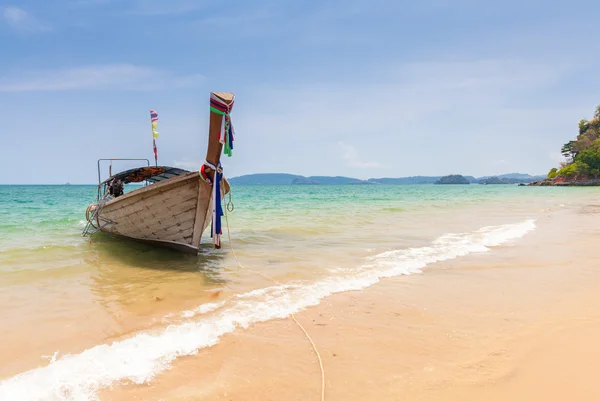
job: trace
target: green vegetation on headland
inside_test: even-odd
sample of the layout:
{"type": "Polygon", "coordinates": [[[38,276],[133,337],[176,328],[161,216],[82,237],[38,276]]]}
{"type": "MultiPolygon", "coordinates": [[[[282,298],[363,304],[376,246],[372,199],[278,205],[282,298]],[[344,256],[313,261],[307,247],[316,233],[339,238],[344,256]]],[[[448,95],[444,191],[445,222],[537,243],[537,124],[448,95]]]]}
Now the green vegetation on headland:
{"type": "MultiPolygon", "coordinates": [[[[232,185],[368,185],[372,184],[399,185],[433,184],[444,178],[440,176],[421,176],[390,178],[371,178],[367,180],[363,180],[349,177],[311,176],[307,177],[298,175],[275,173],[270,173],[266,174],[253,174],[230,178],[229,181],[232,185]]],[[[486,176],[478,178],[471,176],[462,176],[468,183],[479,184],[507,184],[528,183],[545,178],[538,176],[533,176],[526,174],[512,173],[491,177],[486,176]]]]}
{"type": "Polygon", "coordinates": [[[560,164],[560,169],[552,168],[548,174],[546,179],[542,181],[532,183],[532,185],[600,185],[600,106],[597,106],[592,120],[580,120],[578,126],[579,130],[576,140],[572,140],[563,145],[561,152],[566,160],[560,164]]]}

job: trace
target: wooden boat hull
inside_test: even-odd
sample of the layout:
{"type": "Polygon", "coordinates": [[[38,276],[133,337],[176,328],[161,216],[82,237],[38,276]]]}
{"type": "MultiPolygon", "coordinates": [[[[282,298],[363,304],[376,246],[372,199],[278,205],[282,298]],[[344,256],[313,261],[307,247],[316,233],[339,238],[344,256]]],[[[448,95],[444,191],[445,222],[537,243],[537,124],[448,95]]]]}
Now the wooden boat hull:
{"type": "MultiPolygon", "coordinates": [[[[96,223],[100,231],[122,237],[175,249],[180,251],[197,254],[199,248],[202,234],[211,223],[212,205],[211,193],[212,189],[211,185],[201,179],[199,172],[191,172],[140,188],[108,201],[96,207],[100,209],[97,214],[96,223]]],[[[223,197],[229,190],[229,186],[224,179],[224,184],[221,192],[223,197]]]]}

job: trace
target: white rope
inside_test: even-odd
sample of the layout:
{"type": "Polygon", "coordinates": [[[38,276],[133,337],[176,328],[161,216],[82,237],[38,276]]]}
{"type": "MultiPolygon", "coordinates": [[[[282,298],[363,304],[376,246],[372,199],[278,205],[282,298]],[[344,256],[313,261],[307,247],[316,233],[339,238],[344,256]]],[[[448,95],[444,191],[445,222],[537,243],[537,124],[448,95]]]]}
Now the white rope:
{"type": "MultiPolygon", "coordinates": [[[[321,401],[325,401],[325,373],[323,365],[322,359],[316,345],[310,336],[307,331],[302,325],[295,317],[294,313],[291,313],[290,316],[297,325],[304,333],[307,339],[309,340],[316,355],[319,363],[321,374],[321,401]]],[[[233,248],[231,237],[230,228],[228,222],[228,218],[227,207],[223,207],[227,227],[228,237],[229,242],[231,251],[234,257],[240,268],[242,268],[259,275],[269,280],[273,281],[277,285],[281,286],[289,297],[287,290],[283,284],[275,279],[260,272],[253,270],[242,265],[237,256],[233,248]]]]}
{"type": "Polygon", "coordinates": [[[217,172],[222,173],[222,169],[221,167],[219,168],[216,167],[211,163],[205,160],[204,164],[209,167],[214,171],[217,172]]]}

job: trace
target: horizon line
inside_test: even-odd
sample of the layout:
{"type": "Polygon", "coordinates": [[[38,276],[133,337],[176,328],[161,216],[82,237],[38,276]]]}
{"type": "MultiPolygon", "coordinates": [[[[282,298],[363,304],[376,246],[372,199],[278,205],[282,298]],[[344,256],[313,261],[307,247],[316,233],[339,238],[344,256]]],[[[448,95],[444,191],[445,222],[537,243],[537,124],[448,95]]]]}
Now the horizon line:
{"type": "MultiPolygon", "coordinates": [[[[310,177],[329,177],[334,178],[338,177],[354,179],[360,181],[365,181],[381,179],[396,179],[420,177],[429,178],[435,178],[453,175],[469,176],[475,178],[475,179],[497,177],[502,175],[515,174],[526,174],[532,177],[537,177],[546,176],[546,174],[540,174],[520,173],[506,173],[491,175],[484,175],[478,176],[467,174],[456,174],[434,175],[415,175],[401,176],[373,177],[365,179],[362,179],[349,176],[335,175],[323,175],[319,176],[313,175],[305,175],[289,173],[254,173],[244,174],[228,178],[229,180],[246,176],[257,175],[273,175],[277,174],[299,176],[307,178],[310,177]]],[[[0,183],[0,186],[40,186],[44,185],[49,186],[97,186],[100,184],[92,183],[79,183],[73,184],[68,182],[66,183],[18,183],[8,184],[0,183]]],[[[421,186],[425,184],[417,184],[421,186]]],[[[136,183],[128,183],[131,184],[138,184],[136,183]]]]}

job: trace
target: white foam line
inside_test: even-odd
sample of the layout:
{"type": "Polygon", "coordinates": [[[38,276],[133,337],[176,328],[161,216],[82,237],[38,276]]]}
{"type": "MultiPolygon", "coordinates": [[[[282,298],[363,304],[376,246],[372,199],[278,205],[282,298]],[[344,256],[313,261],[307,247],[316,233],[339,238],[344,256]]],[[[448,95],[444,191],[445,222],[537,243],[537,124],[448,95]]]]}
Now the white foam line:
{"type": "Polygon", "coordinates": [[[195,308],[191,310],[186,310],[181,312],[175,313],[170,313],[166,315],[162,318],[162,322],[166,324],[171,323],[171,318],[180,318],[189,319],[196,316],[210,313],[215,311],[225,305],[226,301],[219,301],[221,302],[208,303],[202,304],[195,308]]]}
{"type": "Polygon", "coordinates": [[[239,328],[247,328],[250,324],[280,318],[284,318],[305,308],[317,304],[325,297],[336,293],[362,289],[372,285],[382,278],[421,272],[423,268],[432,263],[452,259],[472,253],[488,251],[490,246],[496,246],[521,237],[536,227],[532,219],[522,223],[484,228],[473,233],[444,235],[427,247],[388,251],[370,258],[369,263],[352,272],[348,271],[305,286],[286,286],[287,292],[280,286],[269,287],[247,293],[231,301],[227,308],[214,304],[201,310],[221,310],[201,321],[171,325],[159,333],[141,333],[131,338],[109,344],[103,344],[73,355],[66,355],[46,366],[30,370],[0,382],[0,400],[95,400],[100,389],[119,383],[148,383],[158,373],[170,368],[172,362],[180,356],[196,354],[197,350],[217,344],[220,337],[239,328]]]}
{"type": "Polygon", "coordinates": [[[192,310],[183,311],[180,315],[184,318],[190,318],[199,315],[207,314],[208,313],[213,312],[225,305],[225,300],[220,302],[210,303],[206,303],[201,305],[197,307],[192,310]]]}

